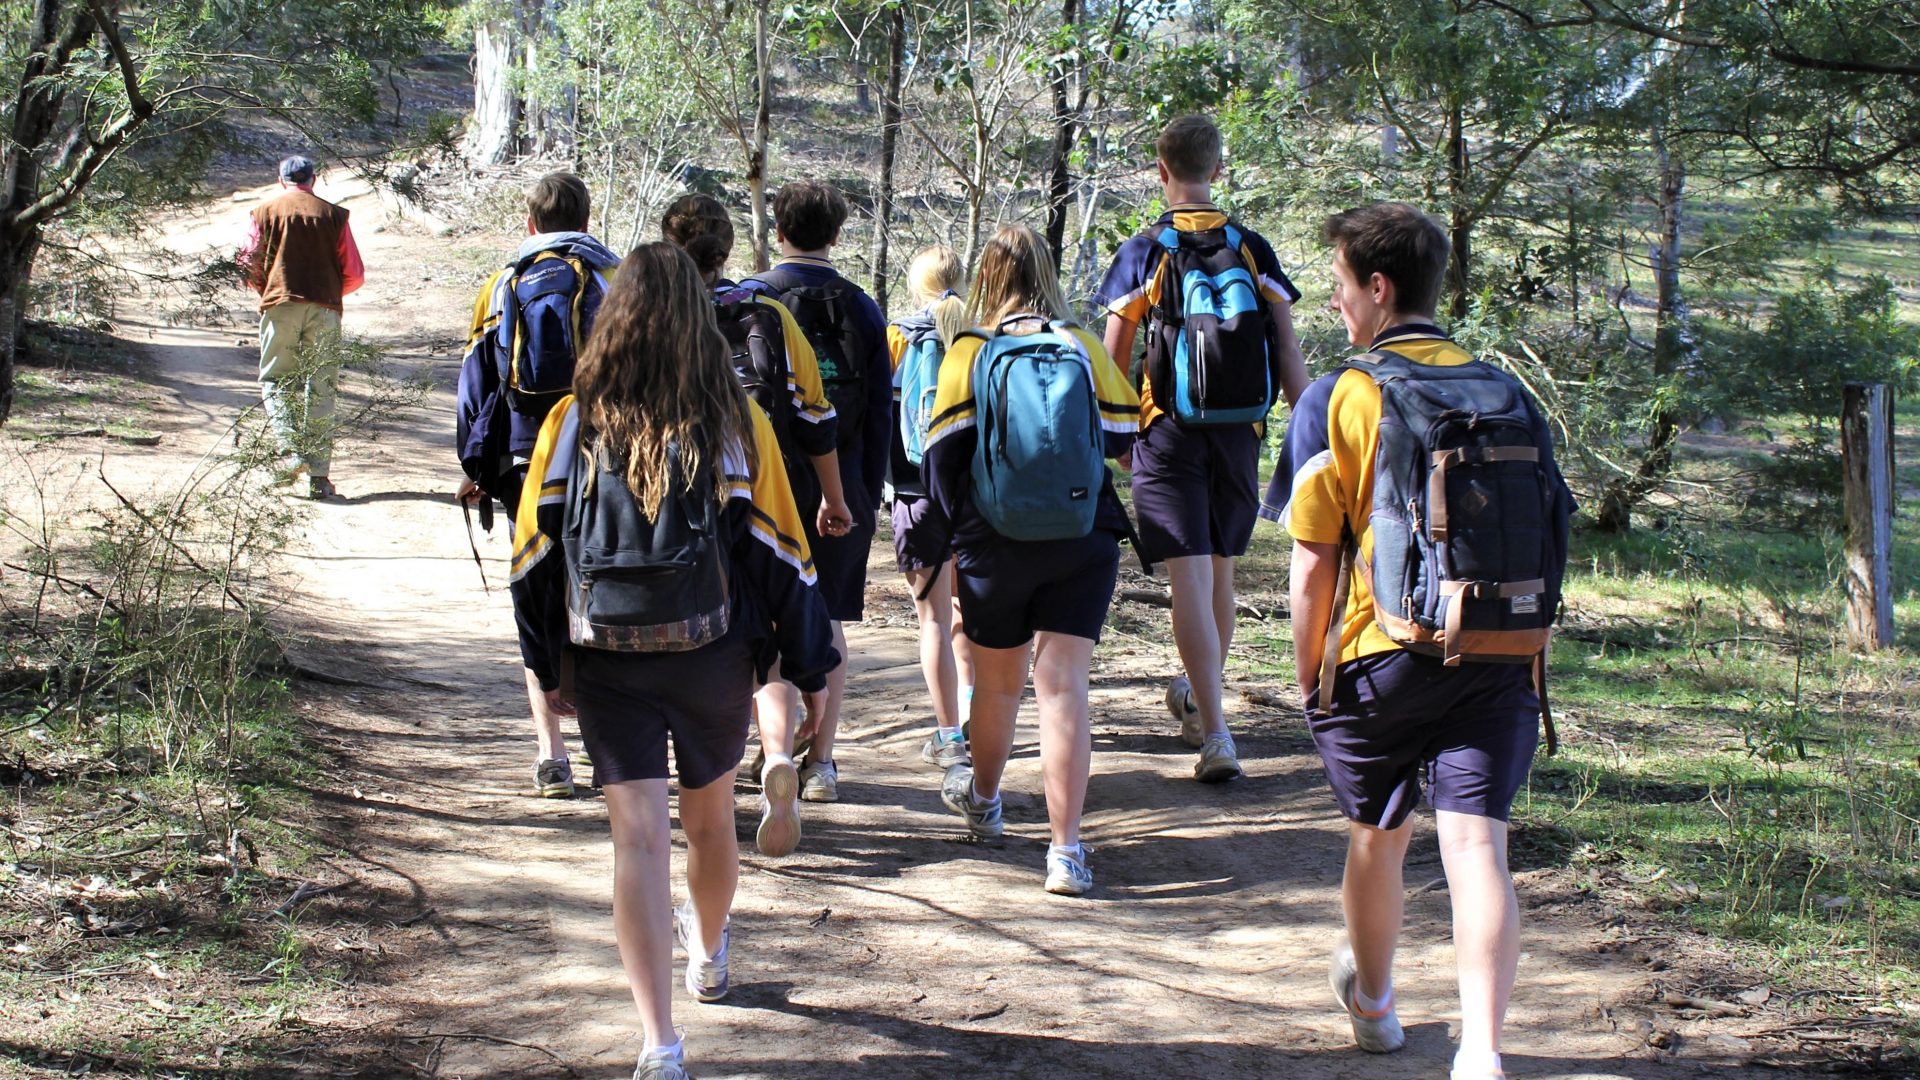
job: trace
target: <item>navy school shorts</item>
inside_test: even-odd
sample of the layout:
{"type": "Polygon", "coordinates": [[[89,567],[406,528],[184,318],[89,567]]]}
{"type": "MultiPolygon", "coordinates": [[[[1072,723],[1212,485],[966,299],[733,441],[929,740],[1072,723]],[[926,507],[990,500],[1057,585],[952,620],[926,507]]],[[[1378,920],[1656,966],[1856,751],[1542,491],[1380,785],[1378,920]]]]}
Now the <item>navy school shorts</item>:
{"type": "Polygon", "coordinates": [[[1085,538],[1027,542],[1002,540],[981,549],[959,552],[956,591],[966,635],[973,644],[994,650],[1021,647],[1042,631],[1099,641],[1117,581],[1120,548],[1114,533],[1097,528],[1085,538]]]}
{"type": "Polygon", "coordinates": [[[1338,667],[1331,715],[1309,714],[1309,725],[1334,794],[1346,818],[1388,830],[1403,824],[1419,801],[1422,774],[1434,809],[1507,820],[1514,797],[1525,781],[1538,743],[1539,700],[1533,688],[1530,665],[1465,662],[1449,669],[1441,659],[1398,649],[1345,662],[1338,667]]]}
{"type": "Polygon", "coordinates": [[[931,499],[924,495],[896,495],[892,502],[891,520],[897,567],[903,573],[924,570],[940,564],[946,553],[930,543],[921,524],[931,507],[931,499]]]}
{"type": "Polygon", "coordinates": [[[1252,535],[1259,505],[1259,432],[1250,423],[1216,428],[1182,428],[1169,417],[1160,417],[1134,442],[1131,493],[1143,554],[1152,563],[1172,558],[1210,555],[1234,558],[1245,554],[1252,535]]]}
{"type": "Polygon", "coordinates": [[[752,695],[756,685],[752,648],[736,634],[693,651],[664,653],[618,653],[595,649],[571,648],[574,696],[582,739],[591,757],[596,784],[667,778],[669,741],[681,789],[701,789],[737,768],[743,756],[751,723],[752,695]]]}

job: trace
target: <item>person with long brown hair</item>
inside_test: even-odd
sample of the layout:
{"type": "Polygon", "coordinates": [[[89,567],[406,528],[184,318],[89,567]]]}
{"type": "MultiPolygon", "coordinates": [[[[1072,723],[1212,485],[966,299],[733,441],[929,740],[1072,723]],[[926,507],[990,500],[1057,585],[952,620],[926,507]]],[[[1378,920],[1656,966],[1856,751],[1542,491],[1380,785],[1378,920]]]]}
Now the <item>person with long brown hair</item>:
{"type": "Polygon", "coordinates": [[[1118,578],[1118,539],[1132,530],[1102,460],[1126,453],[1137,429],[1138,399],[1097,338],[1073,323],[1044,242],[1031,228],[1018,225],[999,228],[984,249],[967,308],[977,327],[957,340],[943,360],[925,462],[935,527],[950,541],[958,569],[955,585],[974,660],[975,679],[970,711],[971,764],[948,768],[941,796],[979,838],[1002,833],[1000,782],[1011,750],[1015,717],[1031,666],[1040,716],[1040,754],[1050,833],[1045,873],[1047,891],[1078,896],[1093,887],[1079,828],[1091,763],[1088,698],[1090,664],[1118,578]],[[1012,539],[990,520],[992,479],[983,475],[975,453],[1002,439],[1030,442],[1076,437],[1098,476],[1062,493],[1084,511],[1082,534],[1038,539],[1012,539]],[[1018,349],[1044,347],[1052,357],[1048,380],[1059,401],[1074,400],[1078,414],[1023,415],[1008,407],[1009,383],[995,382],[995,395],[976,394],[977,366],[1018,349]]]}
{"type": "Polygon", "coordinates": [[[625,651],[646,648],[582,633],[587,616],[567,604],[567,625],[544,628],[553,641],[564,643],[581,730],[607,801],[615,852],[613,922],[645,1040],[637,1080],[683,1080],[687,1075],[671,1012],[671,955],[676,930],[687,950],[686,990],[699,1001],[718,1001],[728,990],[728,917],[739,874],[732,785],[750,727],[752,693],[777,653],[782,675],[802,690],[811,717],[824,705],[825,674],[839,663],[772,425],[737,382],[702,279],[686,252],[668,243],[639,246],[621,263],[575,371],[574,394],[554,407],[537,441],[518,516],[513,573],[517,579],[545,558],[565,558],[570,599],[594,581],[573,564],[580,501],[632,497],[644,531],[708,497],[719,503],[726,601],[717,640],[677,651],[625,651]],[[688,905],[672,908],[668,742],[680,784],[678,815],[687,840],[688,905]],[[585,496],[577,471],[600,485],[585,496]]]}

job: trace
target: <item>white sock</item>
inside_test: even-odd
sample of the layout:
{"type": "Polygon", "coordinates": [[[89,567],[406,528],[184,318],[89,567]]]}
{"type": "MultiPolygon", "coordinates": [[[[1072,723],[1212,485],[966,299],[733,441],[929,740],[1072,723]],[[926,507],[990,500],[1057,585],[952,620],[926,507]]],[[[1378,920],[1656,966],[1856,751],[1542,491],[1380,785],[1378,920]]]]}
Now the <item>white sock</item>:
{"type": "Polygon", "coordinates": [[[650,1047],[644,1050],[641,1055],[641,1060],[653,1059],[680,1062],[684,1060],[683,1040],[676,1038],[674,1043],[650,1047]]]}
{"type": "Polygon", "coordinates": [[[1463,1047],[1456,1052],[1452,1067],[1455,1074],[1464,1077],[1491,1077],[1502,1073],[1501,1054],[1482,1050],[1469,1050],[1463,1047]]]}
{"type": "Polygon", "coordinates": [[[941,742],[950,742],[957,741],[960,737],[959,727],[955,726],[943,726],[937,726],[937,736],[941,742]]]}
{"type": "Polygon", "coordinates": [[[1377,999],[1368,995],[1359,987],[1357,979],[1354,986],[1354,1004],[1357,1011],[1370,1014],[1378,1012],[1391,1004],[1393,995],[1392,985],[1390,981],[1387,988],[1377,999]]]}

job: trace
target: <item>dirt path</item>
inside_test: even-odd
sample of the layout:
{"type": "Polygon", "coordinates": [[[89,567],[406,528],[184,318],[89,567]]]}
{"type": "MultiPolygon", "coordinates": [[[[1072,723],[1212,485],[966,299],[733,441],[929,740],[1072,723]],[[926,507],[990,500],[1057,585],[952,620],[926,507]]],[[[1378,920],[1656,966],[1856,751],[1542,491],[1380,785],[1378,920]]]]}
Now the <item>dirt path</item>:
{"type": "MultiPolygon", "coordinates": [[[[1446,892],[1432,888],[1413,897],[1398,987],[1410,1046],[1388,1060],[1356,1052],[1324,986],[1326,956],[1339,934],[1337,899],[1344,833],[1308,743],[1292,719],[1234,703],[1248,777],[1223,789],[1202,788],[1157,701],[1176,664],[1164,631],[1109,639],[1094,674],[1095,764],[1085,829],[1100,887],[1092,899],[1050,898],[1038,888],[1046,833],[1029,705],[1007,779],[1007,839],[975,845],[937,801],[937,775],[916,756],[927,723],[908,606],[888,560],[875,558],[869,623],[856,629],[839,805],[806,807],[806,842],[793,858],[770,862],[750,852],[757,799],[742,796],[743,873],[735,917],[732,998],[722,1005],[677,1007],[700,1077],[787,1077],[839,1072],[868,1077],[1018,1076],[1404,1077],[1445,1075],[1455,1014],[1446,892]]],[[[532,747],[505,592],[482,595],[452,491],[448,392],[476,272],[446,270],[452,244],[384,220],[374,199],[352,197],[370,284],[348,303],[346,327],[433,371],[442,389],[402,430],[343,452],[333,473],[348,502],[315,509],[290,564],[299,596],[282,613],[304,663],[362,685],[303,684],[303,707],[342,765],[318,800],[362,864],[354,872],[385,926],[376,940],[397,957],[311,1022],[342,1045],[366,1047],[361,1076],[626,1076],[638,1047],[609,922],[610,848],[600,801],[544,802],[527,797],[532,747]]],[[[1516,1077],[1670,1076],[1631,1026],[1608,1021],[1609,1005],[1645,1000],[1650,975],[1588,918],[1545,911],[1566,899],[1544,879],[1526,880],[1522,971],[1511,1017],[1509,1067],[1516,1077]]],[[[190,333],[128,324],[128,337],[152,336],[174,399],[153,425],[167,436],[159,450],[110,450],[153,471],[198,456],[254,394],[248,327],[190,333]]],[[[246,206],[222,204],[174,231],[176,245],[193,249],[237,234],[246,206]]],[[[1416,845],[1409,885],[1440,877],[1430,831],[1416,845]]],[[[1740,1074],[1703,1039],[1681,1060],[1740,1074]]],[[[489,579],[504,583],[504,539],[484,541],[489,579]]]]}

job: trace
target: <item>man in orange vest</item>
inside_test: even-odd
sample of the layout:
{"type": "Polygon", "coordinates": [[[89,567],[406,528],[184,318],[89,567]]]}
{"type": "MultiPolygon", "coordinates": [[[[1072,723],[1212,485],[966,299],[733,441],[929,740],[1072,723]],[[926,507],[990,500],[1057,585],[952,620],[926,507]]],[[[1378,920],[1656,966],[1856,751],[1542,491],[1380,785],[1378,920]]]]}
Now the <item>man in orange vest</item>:
{"type": "Polygon", "coordinates": [[[338,496],[329,476],[338,368],[337,354],[343,298],[364,284],[364,267],[348,223],[349,212],[312,194],[317,168],[309,158],[294,155],[280,162],[279,175],[283,193],[252,211],[250,234],[237,259],[249,287],[260,295],[260,379],[264,406],[284,454],[277,473],[282,482],[290,483],[304,472],[309,476],[309,494],[319,500],[338,496]]]}

